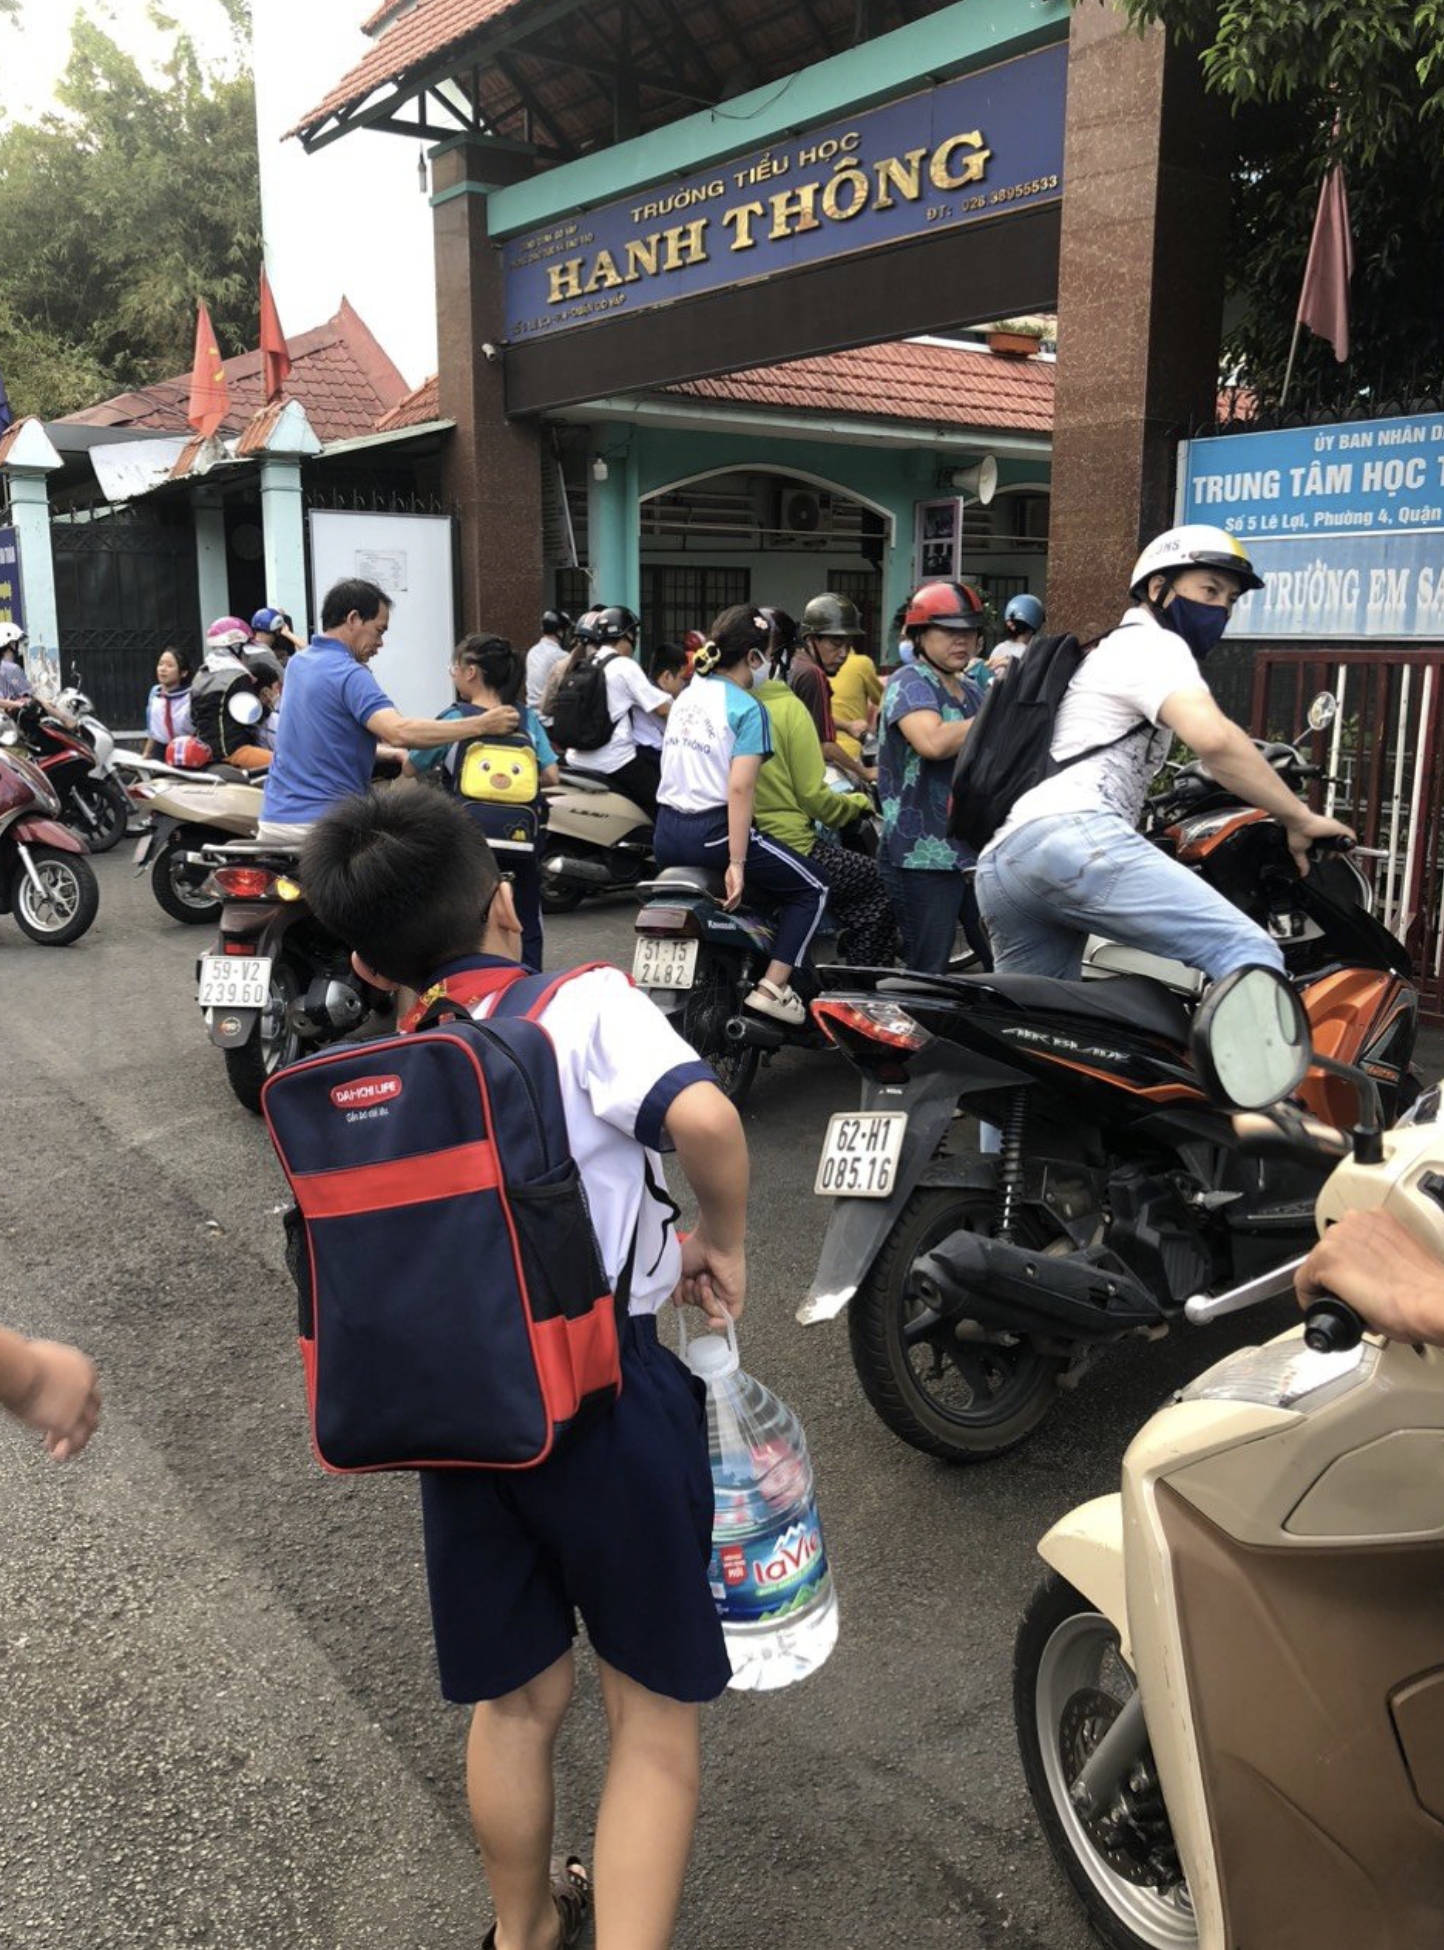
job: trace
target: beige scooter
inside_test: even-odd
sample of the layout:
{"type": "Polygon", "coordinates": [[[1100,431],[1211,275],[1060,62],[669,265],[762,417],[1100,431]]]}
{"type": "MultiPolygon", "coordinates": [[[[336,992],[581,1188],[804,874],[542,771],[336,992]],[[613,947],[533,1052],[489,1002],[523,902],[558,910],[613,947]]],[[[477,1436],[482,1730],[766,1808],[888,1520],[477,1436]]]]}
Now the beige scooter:
{"type": "Polygon", "coordinates": [[[189,859],[202,847],[232,837],[254,840],[260,815],[263,785],[247,783],[245,774],[224,768],[229,777],[169,775],[130,788],[135,808],[152,816],[152,824],[137,844],[134,856],[137,874],[149,867],[152,891],[162,910],[174,920],[193,925],[215,923],[223,903],[210,884],[210,869],[189,859]]]}
{"type": "MultiPolygon", "coordinates": [[[[1104,1943],[1121,1950],[1420,1950],[1444,1943],[1444,1351],[1381,1342],[1338,1300],[1322,1299],[1290,1333],[1223,1358],[1144,1425],[1124,1457],[1121,1492],[1080,1506],[1051,1529],[1038,1548],[1051,1568],[1019,1627],[1014,1708],[1026,1778],[1046,1834],[1104,1943]]],[[[1385,1209],[1444,1259],[1444,1134],[1436,1089],[1396,1129],[1380,1133],[1369,1078],[1314,1056],[1313,1066],[1352,1077],[1364,1113],[1348,1138],[1277,1102],[1297,1088],[1311,1063],[1307,1025],[1292,991],[1268,970],[1249,969],[1218,984],[1198,1014],[1194,1058],[1216,1098],[1257,1113],[1246,1125],[1259,1150],[1341,1156],[1315,1207],[1320,1230],[1348,1209],[1385,1209]]],[[[1197,1324],[1289,1291],[1297,1262],[1230,1292],[1188,1303],[1197,1324]]]]}

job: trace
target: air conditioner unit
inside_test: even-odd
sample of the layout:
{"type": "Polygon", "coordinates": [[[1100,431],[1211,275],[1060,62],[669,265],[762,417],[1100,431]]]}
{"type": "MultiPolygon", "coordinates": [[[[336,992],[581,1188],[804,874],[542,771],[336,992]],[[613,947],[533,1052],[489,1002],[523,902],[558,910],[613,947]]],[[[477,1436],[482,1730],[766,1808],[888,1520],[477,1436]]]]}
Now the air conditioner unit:
{"type": "Polygon", "coordinates": [[[821,535],[826,525],[827,509],[822,496],[810,490],[789,488],[783,490],[780,497],[778,527],[785,532],[801,539],[810,539],[821,535]]]}

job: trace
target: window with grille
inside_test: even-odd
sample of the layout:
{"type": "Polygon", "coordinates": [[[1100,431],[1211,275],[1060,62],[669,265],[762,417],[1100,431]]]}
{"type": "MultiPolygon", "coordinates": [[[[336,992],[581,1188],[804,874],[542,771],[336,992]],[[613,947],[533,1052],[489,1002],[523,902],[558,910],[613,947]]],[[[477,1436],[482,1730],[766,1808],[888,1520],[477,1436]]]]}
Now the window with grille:
{"type": "Polygon", "coordinates": [[[707,631],[715,617],[725,608],[750,601],[751,570],[743,567],[714,568],[649,565],[642,567],[642,611],[643,641],[649,648],[665,641],[680,641],[688,630],[707,631]]]}
{"type": "Polygon", "coordinates": [[[879,607],[881,599],[881,576],[871,571],[839,570],[829,570],[827,585],[829,590],[852,601],[858,610],[864,634],[861,648],[876,659],[879,649],[879,607]]]}

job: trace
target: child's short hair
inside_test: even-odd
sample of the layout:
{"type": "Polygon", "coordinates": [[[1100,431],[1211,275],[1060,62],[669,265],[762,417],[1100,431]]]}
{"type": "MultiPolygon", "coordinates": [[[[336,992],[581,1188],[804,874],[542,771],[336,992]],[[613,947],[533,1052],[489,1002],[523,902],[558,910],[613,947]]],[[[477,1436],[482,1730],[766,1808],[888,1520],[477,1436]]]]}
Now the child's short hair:
{"type": "Polygon", "coordinates": [[[674,642],[661,642],[652,650],[648,663],[648,675],[654,684],[664,675],[676,675],[686,669],[687,653],[683,646],[674,642]]]}
{"type": "Polygon", "coordinates": [[[320,922],[381,975],[420,989],[446,961],[476,952],[483,931],[485,912],[501,876],[481,829],[458,802],[417,782],[404,781],[342,800],[313,827],[303,843],[299,873],[304,895],[320,922]]]}

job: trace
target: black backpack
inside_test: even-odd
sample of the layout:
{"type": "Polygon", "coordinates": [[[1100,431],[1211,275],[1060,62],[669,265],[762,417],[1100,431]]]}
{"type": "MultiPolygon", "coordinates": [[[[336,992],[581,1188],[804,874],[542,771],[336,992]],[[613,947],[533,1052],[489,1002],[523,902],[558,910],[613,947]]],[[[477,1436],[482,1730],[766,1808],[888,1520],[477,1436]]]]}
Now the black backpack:
{"type": "Polygon", "coordinates": [[[588,752],[599,750],[611,741],[615,724],[608,703],[605,660],[589,655],[578,662],[561,680],[553,697],[551,736],[558,747],[588,752]]]}
{"type": "Polygon", "coordinates": [[[1147,721],[1141,719],[1118,736],[1061,761],[1052,760],[1051,749],[1058,709],[1087,652],[1095,646],[1067,634],[1035,637],[1021,657],[1013,661],[1005,676],[989,684],[980,710],[955,764],[948,818],[948,834],[979,851],[993,838],[1023,794],[1049,777],[1122,742],[1147,721]]]}

